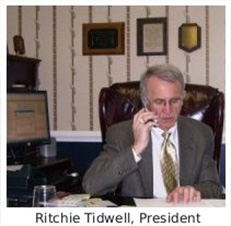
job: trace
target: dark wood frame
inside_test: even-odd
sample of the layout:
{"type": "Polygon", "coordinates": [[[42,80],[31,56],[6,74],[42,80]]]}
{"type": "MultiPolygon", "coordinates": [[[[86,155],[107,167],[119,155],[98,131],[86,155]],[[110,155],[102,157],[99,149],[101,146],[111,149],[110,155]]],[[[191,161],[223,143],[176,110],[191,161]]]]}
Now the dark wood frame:
{"type": "MultiPolygon", "coordinates": [[[[166,17],[163,17],[159,18],[143,18],[137,19],[137,55],[166,55],[167,53],[168,46],[167,43],[167,19],[166,17]],[[155,51],[150,48],[150,50],[145,50],[145,42],[148,41],[143,39],[145,39],[144,34],[144,25],[150,25],[148,24],[153,25],[153,30],[157,29],[154,27],[159,24],[162,25],[162,29],[161,29],[154,35],[160,36],[160,40],[158,41],[162,42],[162,48],[159,50],[155,50],[155,51]]],[[[146,37],[150,39],[150,41],[153,40],[152,37],[146,37]]],[[[158,48],[157,46],[153,46],[153,48],[158,48]]],[[[157,43],[152,43],[153,45],[157,43]]]]}
{"type": "Polygon", "coordinates": [[[124,42],[125,42],[124,38],[125,32],[125,23],[123,22],[110,22],[106,23],[88,23],[83,24],[83,55],[107,55],[120,54],[124,54],[125,50],[124,42]]]}

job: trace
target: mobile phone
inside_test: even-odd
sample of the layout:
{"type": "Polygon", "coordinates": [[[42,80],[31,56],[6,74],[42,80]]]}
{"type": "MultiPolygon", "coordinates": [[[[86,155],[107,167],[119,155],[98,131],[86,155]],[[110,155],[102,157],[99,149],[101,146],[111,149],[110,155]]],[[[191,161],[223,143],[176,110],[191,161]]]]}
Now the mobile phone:
{"type": "MultiPolygon", "coordinates": [[[[158,121],[158,119],[153,119],[155,120],[152,119],[150,119],[146,121],[146,123],[151,122],[149,121],[157,123],[158,121]]],[[[145,107],[145,111],[150,111],[146,108],[148,107],[145,107]]],[[[155,124],[154,127],[157,127],[155,124]]]]}

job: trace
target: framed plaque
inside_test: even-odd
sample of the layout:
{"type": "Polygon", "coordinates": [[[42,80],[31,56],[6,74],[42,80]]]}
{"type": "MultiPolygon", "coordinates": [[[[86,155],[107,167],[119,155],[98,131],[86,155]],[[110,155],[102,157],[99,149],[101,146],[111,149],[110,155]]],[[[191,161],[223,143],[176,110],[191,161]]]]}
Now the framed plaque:
{"type": "Polygon", "coordinates": [[[195,23],[183,23],[179,28],[179,45],[178,43],[179,48],[187,52],[191,52],[201,47],[201,27],[199,26],[195,23]]]}
{"type": "Polygon", "coordinates": [[[117,22],[113,23],[109,22],[110,23],[91,23],[83,24],[83,55],[101,55],[120,54],[124,54],[124,31],[125,27],[124,22],[117,22]]]}

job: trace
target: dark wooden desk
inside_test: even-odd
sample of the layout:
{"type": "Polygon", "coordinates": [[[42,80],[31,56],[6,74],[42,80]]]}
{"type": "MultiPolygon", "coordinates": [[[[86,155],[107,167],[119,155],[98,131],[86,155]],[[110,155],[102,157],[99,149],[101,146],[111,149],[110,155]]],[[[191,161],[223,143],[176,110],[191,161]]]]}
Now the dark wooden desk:
{"type": "Polygon", "coordinates": [[[64,158],[50,157],[46,158],[42,157],[40,157],[35,161],[30,164],[35,168],[33,169],[39,170],[44,173],[47,174],[55,174],[66,173],[72,170],[73,169],[72,162],[70,158],[64,158]]]}
{"type": "Polygon", "coordinates": [[[81,179],[78,175],[73,173],[73,168],[71,159],[67,158],[59,158],[53,157],[51,158],[39,158],[29,164],[24,165],[20,171],[16,172],[7,172],[7,190],[8,206],[14,206],[18,207],[23,206],[31,206],[32,203],[33,191],[34,186],[38,185],[47,184],[51,184],[56,186],[57,191],[73,192],[78,193],[82,193],[81,179]]]}

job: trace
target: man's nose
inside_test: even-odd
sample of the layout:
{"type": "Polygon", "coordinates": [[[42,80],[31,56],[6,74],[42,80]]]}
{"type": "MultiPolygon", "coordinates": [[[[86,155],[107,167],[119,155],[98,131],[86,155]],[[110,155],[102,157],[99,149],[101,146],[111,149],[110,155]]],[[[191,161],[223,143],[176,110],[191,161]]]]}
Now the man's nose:
{"type": "Polygon", "coordinates": [[[166,113],[171,113],[172,111],[172,107],[170,103],[169,102],[165,102],[163,106],[163,112],[166,113]]]}

